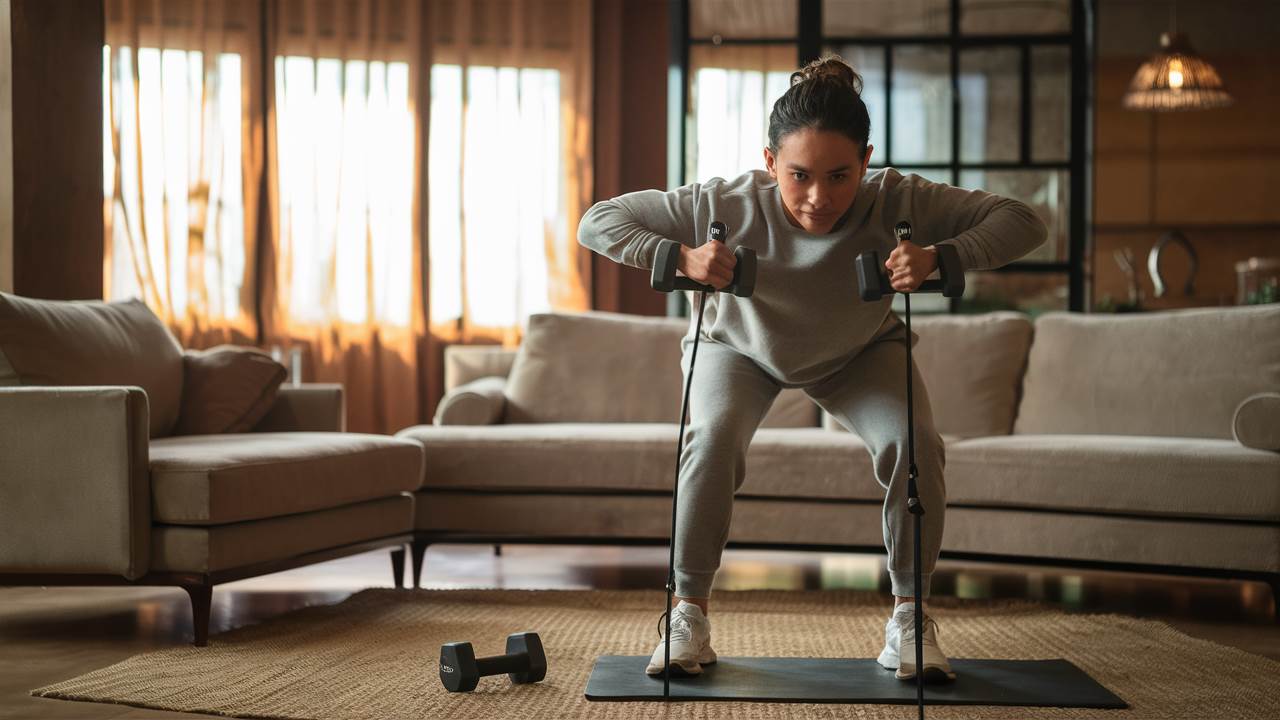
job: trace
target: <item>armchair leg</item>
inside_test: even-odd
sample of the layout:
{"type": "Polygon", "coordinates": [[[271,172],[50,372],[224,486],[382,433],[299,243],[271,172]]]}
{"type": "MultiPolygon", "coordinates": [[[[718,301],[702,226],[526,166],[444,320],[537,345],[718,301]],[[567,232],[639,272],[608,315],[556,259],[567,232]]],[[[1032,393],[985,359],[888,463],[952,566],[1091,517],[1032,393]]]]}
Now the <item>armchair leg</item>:
{"type": "Polygon", "coordinates": [[[404,585],[403,581],[404,577],[405,559],[405,548],[402,546],[392,550],[390,555],[392,567],[394,586],[397,589],[402,589],[404,585]]]}
{"type": "Polygon", "coordinates": [[[429,543],[425,540],[421,539],[415,537],[411,544],[412,578],[412,586],[415,590],[420,587],[421,577],[424,561],[424,557],[429,543]]]}
{"type": "Polygon", "coordinates": [[[184,585],[183,589],[189,594],[192,610],[192,616],[194,635],[194,647],[206,647],[208,639],[211,609],[212,585],[208,584],[184,585]]]}

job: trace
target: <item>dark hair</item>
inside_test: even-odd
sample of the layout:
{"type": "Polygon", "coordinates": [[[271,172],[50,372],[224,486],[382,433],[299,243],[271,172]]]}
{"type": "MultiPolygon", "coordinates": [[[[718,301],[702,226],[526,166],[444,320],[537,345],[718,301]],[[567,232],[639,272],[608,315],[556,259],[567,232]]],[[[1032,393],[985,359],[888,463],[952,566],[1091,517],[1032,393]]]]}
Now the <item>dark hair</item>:
{"type": "Polygon", "coordinates": [[[828,55],[791,74],[789,89],[775,103],[770,116],[768,136],[771,151],[776,153],[784,137],[796,131],[807,128],[835,131],[847,136],[859,146],[864,157],[867,149],[870,127],[869,114],[861,95],[863,85],[861,76],[837,55],[828,55]]]}

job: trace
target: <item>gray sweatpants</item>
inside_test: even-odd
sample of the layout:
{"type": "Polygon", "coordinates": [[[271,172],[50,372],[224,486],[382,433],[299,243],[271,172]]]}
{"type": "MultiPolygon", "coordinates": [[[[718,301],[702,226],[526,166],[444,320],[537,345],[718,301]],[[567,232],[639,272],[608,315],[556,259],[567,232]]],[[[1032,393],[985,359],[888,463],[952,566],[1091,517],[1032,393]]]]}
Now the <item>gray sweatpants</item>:
{"type": "MultiPolygon", "coordinates": [[[[782,386],[751,360],[728,346],[703,339],[699,344],[690,396],[690,421],[686,431],[679,482],[675,555],[676,595],[701,599],[708,597],[728,536],[734,495],[745,479],[747,447],[782,386]]],[[[862,439],[870,452],[877,481],[887,490],[882,512],[884,536],[893,595],[907,597],[913,596],[913,524],[906,507],[909,462],[906,426],[905,367],[905,334],[901,328],[870,343],[842,369],[803,390],[819,405],[862,439]]],[[[929,597],[930,578],[941,546],[945,514],[944,446],[935,429],[926,389],[919,371],[913,367],[914,423],[918,490],[925,512],[922,529],[922,597],[929,597]]],[[[683,365],[687,377],[692,340],[685,341],[683,365]]]]}

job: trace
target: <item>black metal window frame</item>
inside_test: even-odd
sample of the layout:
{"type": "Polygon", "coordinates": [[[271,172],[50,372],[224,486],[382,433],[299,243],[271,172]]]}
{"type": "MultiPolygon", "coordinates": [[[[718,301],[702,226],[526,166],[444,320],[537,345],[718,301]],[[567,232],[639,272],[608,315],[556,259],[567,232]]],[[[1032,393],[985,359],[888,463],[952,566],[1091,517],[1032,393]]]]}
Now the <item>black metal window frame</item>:
{"type": "MultiPolygon", "coordinates": [[[[944,46],[950,48],[951,124],[951,156],[948,162],[909,162],[906,167],[949,171],[952,184],[958,184],[962,170],[1065,170],[1068,175],[1068,252],[1066,261],[1019,261],[987,272],[1012,273],[1059,273],[1068,276],[1068,310],[1077,312],[1085,310],[1086,286],[1086,249],[1091,219],[1093,70],[1095,66],[1096,0],[1071,0],[1071,32],[1046,34],[962,34],[960,30],[961,0],[950,0],[949,32],[941,35],[857,37],[822,35],[822,0],[798,0],[797,34],[793,37],[726,38],[693,38],[690,33],[690,0],[669,0],[671,44],[669,60],[668,179],[672,188],[686,183],[690,48],[694,45],[796,45],[798,67],[820,57],[824,47],[857,45],[884,49],[885,98],[890,98],[893,86],[893,50],[901,46],[944,46]],[[998,162],[961,162],[960,52],[969,48],[1011,47],[1018,49],[1021,103],[1019,161],[998,162]],[[1031,59],[1034,47],[1066,47],[1070,56],[1070,103],[1067,159],[1062,161],[1033,161],[1030,128],[1033,120],[1031,59]]],[[[892,102],[885,102],[884,163],[874,167],[892,165],[892,102]]],[[[957,311],[958,300],[951,301],[951,312],[957,311]]]]}

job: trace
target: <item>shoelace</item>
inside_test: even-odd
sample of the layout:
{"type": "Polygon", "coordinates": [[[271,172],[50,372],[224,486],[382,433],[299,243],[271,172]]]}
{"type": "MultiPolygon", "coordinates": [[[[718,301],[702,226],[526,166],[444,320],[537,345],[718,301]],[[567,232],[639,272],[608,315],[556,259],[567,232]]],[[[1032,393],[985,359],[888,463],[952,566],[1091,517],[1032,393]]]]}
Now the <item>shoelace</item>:
{"type": "MultiPolygon", "coordinates": [[[[678,615],[672,618],[671,627],[671,641],[690,641],[692,636],[690,627],[688,622],[682,615],[678,615]]],[[[665,625],[664,621],[667,616],[667,611],[659,615],[657,631],[659,638],[663,638],[663,629],[665,625]]]]}
{"type": "MultiPolygon", "coordinates": [[[[930,616],[926,616],[921,626],[923,634],[923,644],[937,646],[937,635],[939,632],[939,627],[934,619],[930,616]],[[933,633],[931,637],[929,630],[932,626],[933,633]]],[[[914,621],[907,624],[904,634],[909,633],[914,633],[914,621]]],[[[914,637],[912,637],[912,643],[914,643],[914,637]]]]}

